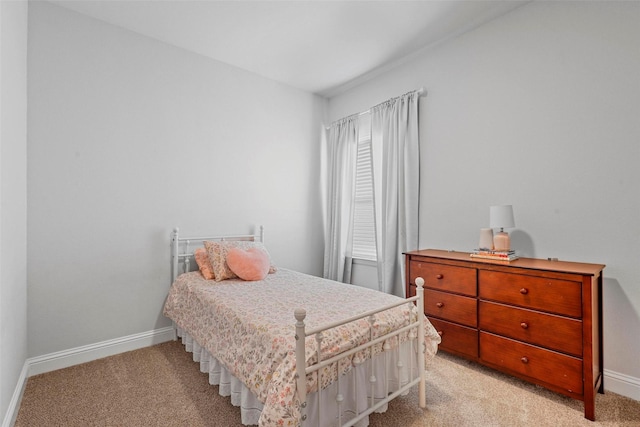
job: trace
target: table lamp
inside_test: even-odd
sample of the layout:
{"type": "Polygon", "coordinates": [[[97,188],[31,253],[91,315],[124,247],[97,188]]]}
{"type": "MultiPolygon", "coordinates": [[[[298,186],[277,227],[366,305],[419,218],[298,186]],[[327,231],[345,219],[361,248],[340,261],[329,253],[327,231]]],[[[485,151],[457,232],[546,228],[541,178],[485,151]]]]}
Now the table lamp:
{"type": "Polygon", "coordinates": [[[515,224],[512,205],[502,205],[498,206],[490,206],[490,228],[498,228],[501,230],[494,235],[494,251],[510,251],[510,238],[508,233],[504,231],[504,228],[514,228],[515,224]]]}

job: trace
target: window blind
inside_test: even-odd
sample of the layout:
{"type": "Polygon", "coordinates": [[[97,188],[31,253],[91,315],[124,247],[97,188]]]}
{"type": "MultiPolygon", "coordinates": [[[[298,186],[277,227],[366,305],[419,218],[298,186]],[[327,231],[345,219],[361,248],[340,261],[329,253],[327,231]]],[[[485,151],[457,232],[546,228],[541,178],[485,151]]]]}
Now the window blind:
{"type": "Polygon", "coordinates": [[[369,113],[364,113],[359,120],[360,126],[356,165],[356,177],[354,203],[352,258],[375,261],[377,259],[375,221],[373,168],[371,134],[371,117],[369,113]]]}

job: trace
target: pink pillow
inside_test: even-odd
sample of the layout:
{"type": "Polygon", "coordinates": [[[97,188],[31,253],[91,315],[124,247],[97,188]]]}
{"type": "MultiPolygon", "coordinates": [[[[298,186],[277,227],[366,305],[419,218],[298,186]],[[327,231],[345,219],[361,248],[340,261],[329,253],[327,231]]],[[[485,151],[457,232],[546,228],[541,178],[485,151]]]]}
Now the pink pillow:
{"type": "Polygon", "coordinates": [[[212,266],[207,253],[204,248],[199,248],[194,251],[194,257],[201,273],[205,279],[210,280],[214,280],[214,275],[212,266]]]}
{"type": "MultiPolygon", "coordinates": [[[[267,254],[267,257],[270,259],[268,252],[261,242],[245,241],[204,241],[203,243],[207,252],[212,269],[212,273],[215,281],[222,281],[227,279],[236,278],[237,276],[229,267],[226,261],[228,251],[232,248],[248,249],[251,248],[259,248],[267,254]]],[[[275,273],[276,267],[272,264],[268,273],[275,273]]]]}
{"type": "Polygon", "coordinates": [[[226,262],[231,271],[240,278],[247,281],[255,281],[264,279],[269,272],[270,266],[270,261],[267,253],[259,248],[255,247],[246,249],[236,248],[230,248],[227,254],[226,262]]]}

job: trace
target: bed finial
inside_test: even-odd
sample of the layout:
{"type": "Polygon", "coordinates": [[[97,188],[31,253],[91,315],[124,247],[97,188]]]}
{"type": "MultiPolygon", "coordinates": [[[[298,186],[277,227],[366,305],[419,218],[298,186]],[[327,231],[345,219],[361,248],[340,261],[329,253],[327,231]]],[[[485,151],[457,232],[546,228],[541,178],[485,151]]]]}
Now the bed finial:
{"type": "Polygon", "coordinates": [[[296,310],[295,308],[294,315],[295,317],[298,322],[302,322],[305,319],[306,315],[306,310],[301,308],[297,308],[296,310]]]}

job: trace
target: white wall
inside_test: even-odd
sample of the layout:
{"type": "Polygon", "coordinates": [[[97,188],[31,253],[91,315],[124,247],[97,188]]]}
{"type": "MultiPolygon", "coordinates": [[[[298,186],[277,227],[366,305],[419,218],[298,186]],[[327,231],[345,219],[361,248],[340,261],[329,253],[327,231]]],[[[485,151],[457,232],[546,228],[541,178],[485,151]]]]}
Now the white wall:
{"type": "MultiPolygon", "coordinates": [[[[420,247],[468,251],[477,245],[480,227],[487,227],[490,204],[513,203],[517,228],[512,231],[512,244],[522,255],[606,264],[604,286],[604,369],[628,382],[640,400],[640,268],[640,166],[640,4],[636,2],[532,2],[471,32],[424,51],[405,64],[330,100],[329,111],[331,120],[362,111],[386,99],[424,86],[429,94],[420,100],[421,158],[420,247]]],[[[611,381],[604,386],[622,392],[625,385],[611,381]]]]}
{"type": "Polygon", "coordinates": [[[319,183],[319,131],[326,105],[324,99],[52,5],[38,2],[29,6],[29,71],[28,222],[29,356],[36,356],[164,327],[170,324],[161,311],[170,282],[169,233],[176,225],[184,235],[251,233],[254,224],[265,225],[267,246],[276,265],[319,275],[322,271],[322,234],[319,183]]]}
{"type": "MultiPolygon", "coordinates": [[[[17,405],[14,396],[27,355],[27,298],[26,195],[27,173],[26,165],[27,135],[27,1],[0,1],[0,415],[3,419],[10,405],[17,405]]],[[[9,425],[11,419],[5,419],[2,425],[9,425]]]]}

